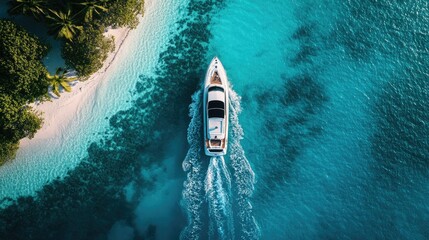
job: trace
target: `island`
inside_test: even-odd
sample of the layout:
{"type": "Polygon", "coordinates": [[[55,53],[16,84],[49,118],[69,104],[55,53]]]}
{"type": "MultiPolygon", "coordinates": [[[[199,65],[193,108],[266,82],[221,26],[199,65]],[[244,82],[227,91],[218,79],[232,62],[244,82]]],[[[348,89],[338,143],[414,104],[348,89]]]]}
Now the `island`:
{"type": "Polygon", "coordinates": [[[71,82],[78,81],[84,81],[101,68],[110,54],[115,51],[115,38],[104,33],[109,29],[134,29],[139,23],[139,15],[143,13],[144,0],[86,0],[59,1],[37,0],[10,0],[8,4],[9,17],[0,19],[0,79],[0,164],[13,159],[19,147],[19,141],[23,138],[32,138],[41,127],[44,120],[41,112],[35,111],[31,105],[36,102],[42,102],[60,97],[62,92],[72,92],[71,82]],[[50,73],[44,65],[42,60],[46,55],[50,47],[15,21],[15,17],[23,15],[33,20],[35,25],[46,25],[49,34],[55,36],[61,43],[61,54],[66,65],[58,68],[54,73],[50,73]]]}

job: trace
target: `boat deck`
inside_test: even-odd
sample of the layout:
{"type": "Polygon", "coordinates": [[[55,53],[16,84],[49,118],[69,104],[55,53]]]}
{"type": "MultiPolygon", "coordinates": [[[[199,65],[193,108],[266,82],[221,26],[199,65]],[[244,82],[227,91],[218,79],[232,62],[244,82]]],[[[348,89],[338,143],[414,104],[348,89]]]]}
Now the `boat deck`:
{"type": "Polygon", "coordinates": [[[219,135],[224,134],[224,118],[209,118],[208,121],[208,133],[211,139],[215,138],[215,136],[220,137],[219,135]]]}
{"type": "Polygon", "coordinates": [[[228,142],[228,103],[228,79],[224,68],[220,61],[215,57],[211,62],[207,70],[205,79],[204,88],[204,148],[206,156],[221,156],[226,154],[228,142]]]}
{"type": "Polygon", "coordinates": [[[213,147],[216,148],[224,149],[225,147],[225,139],[219,140],[215,140],[211,139],[213,140],[206,140],[206,148],[213,148],[213,147]],[[211,144],[211,147],[210,146],[211,144]]]}
{"type": "Polygon", "coordinates": [[[217,71],[216,70],[210,80],[210,84],[218,84],[222,85],[222,82],[220,77],[217,71]]]}

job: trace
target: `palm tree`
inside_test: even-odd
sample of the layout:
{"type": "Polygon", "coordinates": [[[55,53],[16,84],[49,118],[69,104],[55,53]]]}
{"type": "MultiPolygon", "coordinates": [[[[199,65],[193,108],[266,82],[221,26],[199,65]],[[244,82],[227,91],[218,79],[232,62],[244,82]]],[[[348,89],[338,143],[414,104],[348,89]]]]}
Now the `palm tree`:
{"type": "Polygon", "coordinates": [[[45,13],[44,8],[45,10],[45,6],[46,0],[10,0],[9,3],[11,6],[9,10],[7,11],[12,14],[16,14],[33,15],[35,19],[39,19],[40,16],[45,13]]]}
{"type": "Polygon", "coordinates": [[[69,83],[74,81],[78,78],[74,77],[68,77],[66,76],[67,70],[61,68],[57,68],[56,72],[53,76],[48,73],[46,74],[46,78],[47,78],[52,88],[52,92],[57,96],[60,97],[60,87],[61,87],[67,92],[71,92],[71,87],[69,83]]]}
{"type": "Polygon", "coordinates": [[[64,38],[70,41],[71,41],[78,31],[82,31],[83,30],[82,26],[77,25],[75,15],[72,16],[71,11],[71,9],[68,9],[66,13],[60,12],[62,11],[58,12],[50,9],[48,10],[52,13],[46,17],[51,20],[50,27],[51,27],[50,32],[51,33],[55,33],[58,38],[64,38]]]}
{"type": "Polygon", "coordinates": [[[87,22],[91,21],[93,18],[94,14],[99,15],[97,16],[101,15],[101,12],[106,12],[109,10],[103,6],[101,5],[105,5],[107,2],[107,0],[88,0],[87,2],[79,3],[76,4],[84,6],[83,7],[83,9],[77,14],[84,14],[84,21],[87,22]]]}

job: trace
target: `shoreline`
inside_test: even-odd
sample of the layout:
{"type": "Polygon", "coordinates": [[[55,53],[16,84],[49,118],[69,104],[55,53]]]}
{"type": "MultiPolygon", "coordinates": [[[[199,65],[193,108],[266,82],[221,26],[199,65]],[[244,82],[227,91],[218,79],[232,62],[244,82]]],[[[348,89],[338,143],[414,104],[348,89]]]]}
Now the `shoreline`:
{"type": "Polygon", "coordinates": [[[44,124],[32,139],[22,139],[15,159],[7,162],[0,167],[0,199],[5,198],[16,199],[21,196],[33,196],[46,185],[56,179],[60,180],[76,167],[89,153],[88,149],[91,145],[105,138],[107,132],[110,128],[110,117],[130,107],[134,98],[132,93],[142,74],[152,74],[158,64],[159,55],[168,43],[170,34],[175,27],[176,17],[180,14],[176,9],[182,4],[179,2],[145,0],[144,13],[137,28],[129,31],[118,29],[112,29],[103,34],[120,34],[115,39],[115,51],[109,54],[102,67],[97,73],[90,76],[86,81],[73,84],[71,93],[62,93],[59,99],[52,98],[50,102],[30,105],[37,111],[43,112],[44,124]]]}
{"type": "Polygon", "coordinates": [[[114,63],[119,52],[120,52],[130,33],[134,29],[122,28],[113,29],[109,28],[104,34],[105,37],[109,37],[114,36],[115,50],[108,55],[101,68],[86,80],[82,81],[78,81],[74,84],[72,84],[72,92],[62,92],[60,98],[52,97],[50,101],[46,101],[41,103],[34,103],[30,104],[34,111],[42,115],[43,121],[43,125],[36,133],[32,139],[26,138],[21,139],[19,145],[20,148],[25,147],[37,141],[55,138],[61,136],[62,130],[66,128],[68,124],[72,121],[74,116],[80,111],[82,107],[93,99],[98,86],[103,82],[107,80],[111,67],[114,63]]]}

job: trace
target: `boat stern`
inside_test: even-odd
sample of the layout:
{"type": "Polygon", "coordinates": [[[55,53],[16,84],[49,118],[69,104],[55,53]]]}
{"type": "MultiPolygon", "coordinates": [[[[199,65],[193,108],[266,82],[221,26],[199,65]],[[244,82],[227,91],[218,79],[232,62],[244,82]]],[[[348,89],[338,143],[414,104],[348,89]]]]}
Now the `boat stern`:
{"type": "Polygon", "coordinates": [[[219,140],[215,139],[211,139],[213,140],[206,140],[205,147],[205,154],[208,156],[221,156],[226,155],[227,151],[227,144],[226,139],[219,140]]]}

